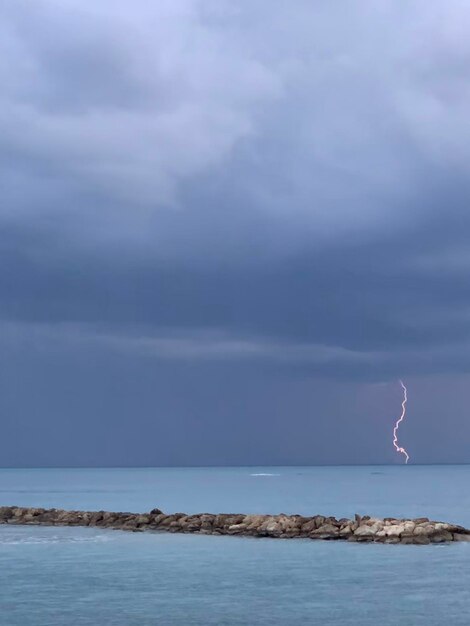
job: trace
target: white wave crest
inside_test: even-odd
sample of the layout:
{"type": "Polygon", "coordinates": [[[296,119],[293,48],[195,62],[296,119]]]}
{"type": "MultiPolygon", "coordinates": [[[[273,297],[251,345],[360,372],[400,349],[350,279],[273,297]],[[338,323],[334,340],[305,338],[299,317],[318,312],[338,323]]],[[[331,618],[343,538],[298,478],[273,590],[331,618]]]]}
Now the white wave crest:
{"type": "Polygon", "coordinates": [[[253,473],[249,475],[255,477],[261,477],[259,476],[266,477],[275,476],[279,476],[282,474],[276,473],[253,473]]]}

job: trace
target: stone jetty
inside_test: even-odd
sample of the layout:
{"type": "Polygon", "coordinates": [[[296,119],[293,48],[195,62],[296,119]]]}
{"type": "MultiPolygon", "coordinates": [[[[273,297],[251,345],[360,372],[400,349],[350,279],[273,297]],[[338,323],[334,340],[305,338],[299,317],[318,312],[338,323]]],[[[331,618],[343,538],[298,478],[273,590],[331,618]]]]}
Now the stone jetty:
{"type": "Polygon", "coordinates": [[[70,511],[57,509],[29,508],[10,506],[0,508],[0,524],[19,525],[63,526],[84,526],[138,532],[145,531],[179,533],[194,533],[210,535],[230,535],[250,537],[291,538],[300,538],[318,540],[340,540],[352,542],[400,544],[419,544],[442,543],[456,541],[470,541],[470,530],[454,524],[432,521],[427,518],[407,519],[386,518],[382,519],[356,514],[354,519],[327,517],[320,515],[310,517],[297,515],[198,514],[187,515],[183,513],[165,514],[160,509],[154,509],[148,513],[134,513],[99,511],[70,511]]]}

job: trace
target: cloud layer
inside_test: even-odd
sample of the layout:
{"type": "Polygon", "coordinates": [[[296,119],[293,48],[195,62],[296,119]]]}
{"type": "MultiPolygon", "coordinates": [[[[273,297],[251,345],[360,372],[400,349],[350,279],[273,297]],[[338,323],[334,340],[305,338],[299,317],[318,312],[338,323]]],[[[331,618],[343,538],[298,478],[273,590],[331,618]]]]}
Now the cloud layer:
{"type": "Polygon", "coordinates": [[[289,380],[327,378],[339,385],[390,381],[400,376],[465,375],[470,369],[469,202],[470,10],[463,0],[398,2],[387,0],[297,2],[295,11],[280,1],[171,0],[157,3],[77,0],[16,0],[0,7],[0,189],[0,286],[3,354],[12,359],[27,346],[39,351],[46,363],[60,354],[69,365],[84,345],[99,359],[128,358],[138,376],[152,363],[163,370],[198,364],[212,374],[200,386],[210,385],[214,367],[232,367],[235,378],[251,367],[289,380]]]}

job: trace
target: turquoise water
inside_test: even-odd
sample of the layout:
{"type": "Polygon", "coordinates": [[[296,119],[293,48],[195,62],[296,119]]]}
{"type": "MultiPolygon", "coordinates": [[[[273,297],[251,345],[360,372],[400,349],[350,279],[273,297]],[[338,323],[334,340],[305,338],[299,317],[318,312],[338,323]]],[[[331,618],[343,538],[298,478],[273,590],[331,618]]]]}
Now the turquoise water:
{"type": "MultiPolygon", "coordinates": [[[[44,528],[0,526],[0,626],[56,626],[242,625],[303,624],[380,626],[468,626],[470,622],[470,544],[435,546],[383,546],[297,540],[261,540],[230,537],[128,533],[82,528],[44,528]]],[[[470,526],[470,466],[399,466],[389,467],[143,469],[0,470],[0,504],[51,506],[67,508],[144,511],[157,506],[166,511],[208,512],[317,513],[349,516],[355,513],[404,516],[426,515],[470,526]]]]}

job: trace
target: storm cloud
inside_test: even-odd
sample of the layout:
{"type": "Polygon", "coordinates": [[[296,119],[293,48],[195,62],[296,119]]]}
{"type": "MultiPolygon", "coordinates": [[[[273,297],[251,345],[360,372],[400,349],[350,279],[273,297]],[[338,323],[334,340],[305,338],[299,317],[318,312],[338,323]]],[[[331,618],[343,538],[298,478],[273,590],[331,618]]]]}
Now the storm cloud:
{"type": "Polygon", "coordinates": [[[0,443],[5,464],[113,464],[375,462],[394,460],[386,438],[398,397],[394,381],[404,376],[422,396],[415,406],[415,430],[407,431],[421,461],[470,460],[461,443],[470,436],[466,407],[470,399],[465,385],[470,367],[470,212],[470,88],[470,10],[463,1],[298,1],[294,9],[281,1],[161,0],[157,3],[77,0],[15,0],[0,7],[0,269],[3,439],[0,443]],[[452,391],[453,436],[442,449],[441,410],[452,391]],[[296,431],[302,433],[285,442],[284,421],[296,431]],[[117,435],[113,445],[104,443],[110,430],[117,435]]]}

